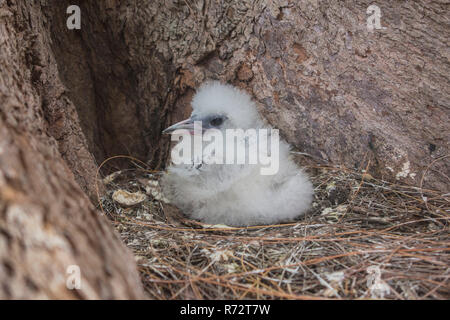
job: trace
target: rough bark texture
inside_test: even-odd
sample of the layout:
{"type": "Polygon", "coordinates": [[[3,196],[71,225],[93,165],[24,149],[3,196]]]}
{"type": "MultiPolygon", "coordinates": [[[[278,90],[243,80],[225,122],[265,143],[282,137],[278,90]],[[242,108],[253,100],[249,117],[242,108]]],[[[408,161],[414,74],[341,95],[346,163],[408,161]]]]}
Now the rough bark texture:
{"type": "MultiPolygon", "coordinates": [[[[374,175],[408,184],[419,185],[426,168],[431,165],[424,179],[424,186],[449,191],[449,158],[433,161],[448,154],[450,132],[449,109],[450,85],[448,1],[377,1],[382,13],[381,23],[386,29],[369,32],[366,25],[368,1],[260,1],[223,3],[205,1],[198,5],[169,7],[158,9],[148,9],[152,14],[141,11],[145,17],[156,15],[156,24],[146,24],[157,46],[164,56],[170,56],[180,71],[182,83],[194,88],[204,79],[217,78],[234,83],[252,92],[259,103],[260,110],[272,124],[280,129],[288,141],[303,151],[336,164],[341,164],[351,168],[364,168],[370,159],[370,172],[374,175]]],[[[141,1],[141,8],[146,8],[145,1],[141,1]]]]}
{"type": "Polygon", "coordinates": [[[90,148],[98,160],[117,154],[126,153],[148,160],[155,166],[163,164],[168,154],[168,139],[162,139],[160,133],[164,126],[188,115],[190,110],[189,102],[195,89],[206,79],[219,79],[236,84],[253,94],[263,115],[297,148],[323,160],[353,168],[364,168],[370,160],[369,170],[375,176],[419,186],[424,173],[423,186],[448,191],[449,158],[440,159],[449,152],[449,44],[448,21],[449,5],[447,1],[378,1],[383,29],[370,32],[367,28],[367,9],[371,1],[160,1],[109,1],[82,1],[83,27],[79,33],[67,32],[62,22],[52,26],[60,70],[67,87],[71,90],[68,94],[77,107],[90,148]]]}
{"type": "Polygon", "coordinates": [[[375,176],[418,186],[428,166],[423,186],[448,191],[449,158],[437,160],[449,152],[449,98],[448,3],[444,1],[378,1],[383,29],[370,32],[367,28],[367,9],[371,1],[197,1],[124,1],[112,0],[107,1],[79,1],[83,14],[83,24],[81,32],[66,32],[64,21],[65,6],[61,0],[60,22],[52,24],[56,55],[63,80],[70,90],[68,94],[76,106],[91,150],[99,161],[116,154],[130,154],[150,161],[156,168],[164,163],[168,154],[168,142],[159,134],[164,126],[188,115],[190,110],[189,102],[195,89],[206,79],[219,79],[236,84],[253,94],[263,115],[297,148],[316,157],[352,168],[365,167],[370,160],[369,170],[375,176]]]}
{"type": "Polygon", "coordinates": [[[133,258],[108,223],[93,207],[82,188],[89,194],[94,195],[95,160],[88,150],[79,123],[76,110],[59,78],[57,65],[50,46],[51,42],[49,28],[53,7],[46,1],[0,1],[0,212],[0,298],[59,298],[142,298],[143,295],[133,258]],[[69,290],[66,285],[69,265],[80,266],[81,289],[69,290]]]}
{"type": "Polygon", "coordinates": [[[162,130],[167,122],[168,112],[178,94],[174,83],[176,67],[156,49],[153,43],[149,41],[143,24],[150,22],[138,20],[136,16],[141,9],[140,5],[129,1],[79,1],[82,12],[82,27],[80,31],[68,32],[66,25],[67,16],[65,11],[68,6],[77,2],[58,1],[59,12],[55,22],[51,26],[54,49],[61,77],[67,88],[71,88],[68,95],[77,108],[89,148],[99,162],[109,157],[123,154],[132,155],[143,160],[149,160],[156,168],[164,164],[168,147],[160,143],[162,130]]]}
{"type": "Polygon", "coordinates": [[[168,139],[160,135],[164,127],[190,114],[189,102],[196,88],[206,79],[218,79],[238,85],[253,94],[262,114],[294,147],[326,161],[351,168],[368,168],[373,176],[449,192],[449,180],[450,102],[449,24],[448,1],[378,1],[383,29],[370,32],[366,27],[368,1],[261,1],[110,0],[98,1],[38,0],[0,1],[0,273],[1,295],[12,297],[59,297],[77,294],[66,290],[62,279],[67,263],[78,263],[86,273],[90,289],[82,293],[84,297],[139,297],[141,293],[128,255],[103,219],[98,216],[74,181],[94,200],[96,164],[110,156],[128,154],[150,162],[154,168],[163,167],[168,157],[168,139]],[[67,30],[68,4],[79,4],[82,14],[82,30],[67,30]]]}

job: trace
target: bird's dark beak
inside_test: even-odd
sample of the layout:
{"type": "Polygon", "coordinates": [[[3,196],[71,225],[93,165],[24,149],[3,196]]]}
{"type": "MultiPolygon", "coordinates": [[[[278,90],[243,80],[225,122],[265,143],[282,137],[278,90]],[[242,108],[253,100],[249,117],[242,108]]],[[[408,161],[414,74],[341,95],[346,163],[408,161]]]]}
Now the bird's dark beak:
{"type": "Polygon", "coordinates": [[[194,119],[193,121],[190,117],[189,119],[184,120],[177,123],[169,127],[162,131],[163,134],[170,134],[177,130],[181,129],[188,130],[191,132],[195,131],[194,130],[194,119]]]}

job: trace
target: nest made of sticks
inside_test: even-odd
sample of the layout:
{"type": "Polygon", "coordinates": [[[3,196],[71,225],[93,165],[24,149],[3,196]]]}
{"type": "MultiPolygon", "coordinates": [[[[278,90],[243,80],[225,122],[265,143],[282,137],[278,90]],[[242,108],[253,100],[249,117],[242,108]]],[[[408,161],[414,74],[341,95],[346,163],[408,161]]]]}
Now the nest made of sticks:
{"type": "Polygon", "coordinates": [[[315,188],[315,200],[309,213],[296,222],[277,225],[236,228],[208,225],[188,219],[164,202],[157,183],[160,173],[147,171],[142,165],[136,163],[136,169],[118,171],[104,179],[107,191],[100,201],[101,209],[109,217],[125,243],[134,253],[145,289],[150,299],[450,299],[450,272],[449,195],[416,187],[405,186],[375,179],[369,174],[332,166],[308,166],[315,188]],[[125,207],[112,198],[117,190],[145,194],[146,199],[133,206],[125,207]]]}

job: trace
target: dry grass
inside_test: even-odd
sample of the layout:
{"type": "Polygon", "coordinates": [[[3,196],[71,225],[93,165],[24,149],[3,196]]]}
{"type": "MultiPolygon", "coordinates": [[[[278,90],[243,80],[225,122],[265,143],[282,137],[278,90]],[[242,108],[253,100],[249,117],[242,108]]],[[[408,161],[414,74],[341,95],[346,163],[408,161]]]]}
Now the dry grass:
{"type": "Polygon", "coordinates": [[[192,221],[174,213],[173,208],[149,196],[147,200],[133,208],[122,208],[111,199],[112,191],[119,189],[131,191],[144,190],[148,181],[159,176],[141,168],[123,171],[107,186],[107,193],[101,200],[102,208],[121,235],[122,239],[134,253],[149,298],[156,299],[350,299],[380,298],[391,299],[450,299],[450,285],[449,196],[435,191],[394,184],[374,179],[370,175],[328,166],[315,166],[307,168],[312,174],[315,187],[314,207],[304,218],[293,223],[245,228],[220,228],[192,221]]]}

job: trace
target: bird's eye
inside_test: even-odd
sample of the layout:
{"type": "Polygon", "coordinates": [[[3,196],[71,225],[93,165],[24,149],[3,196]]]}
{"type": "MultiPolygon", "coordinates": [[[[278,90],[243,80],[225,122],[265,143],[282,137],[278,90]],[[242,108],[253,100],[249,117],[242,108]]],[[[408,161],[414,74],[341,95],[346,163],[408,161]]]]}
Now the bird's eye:
{"type": "Polygon", "coordinates": [[[211,125],[215,127],[217,127],[221,125],[223,123],[224,119],[220,117],[215,117],[217,118],[213,118],[210,122],[211,125]]]}

